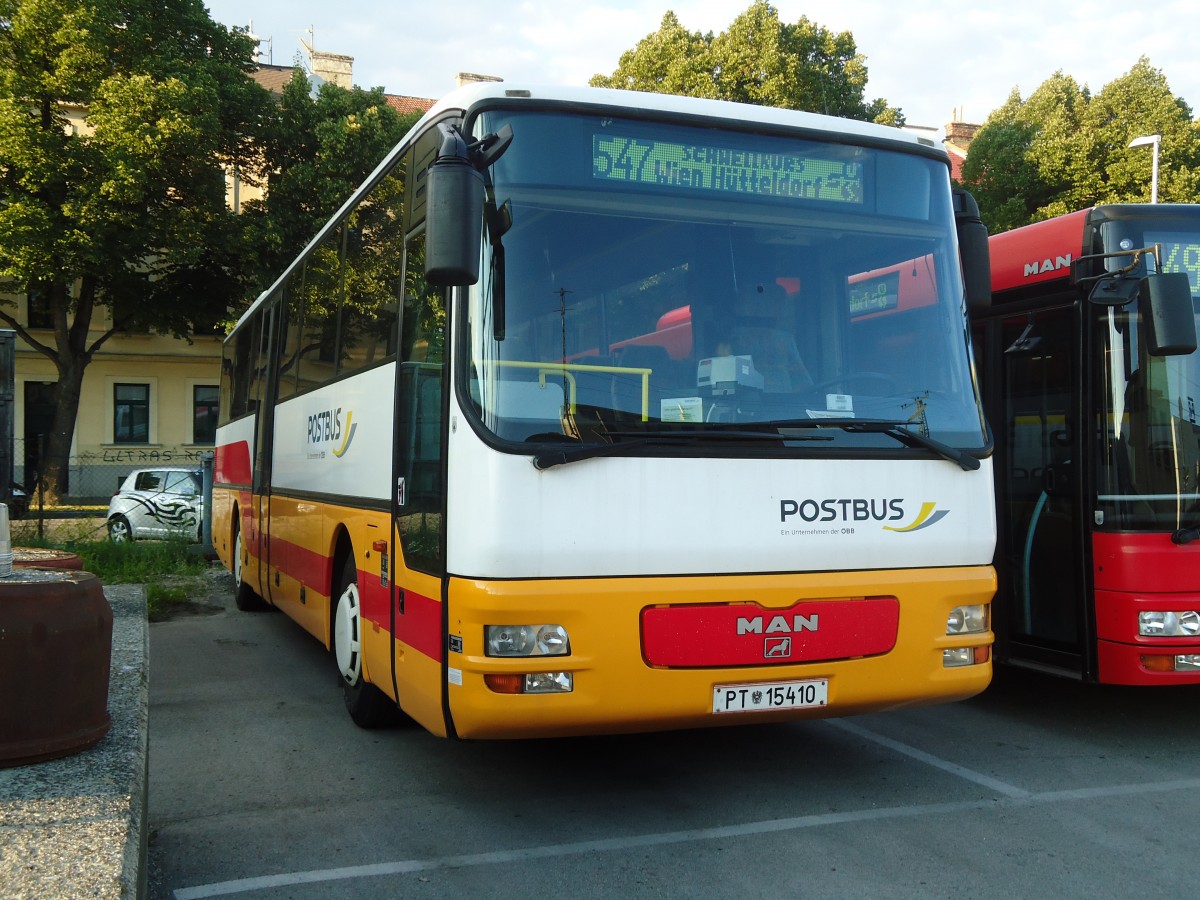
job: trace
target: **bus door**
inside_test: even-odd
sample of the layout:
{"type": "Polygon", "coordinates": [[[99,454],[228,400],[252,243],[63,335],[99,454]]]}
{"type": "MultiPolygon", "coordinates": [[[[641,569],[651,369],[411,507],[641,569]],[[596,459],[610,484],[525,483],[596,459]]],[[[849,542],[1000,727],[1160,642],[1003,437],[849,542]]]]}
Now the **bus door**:
{"type": "Polygon", "coordinates": [[[1075,374],[1081,371],[1075,307],[1060,307],[1004,319],[1000,324],[1000,344],[992,376],[1000,376],[1004,429],[995,437],[1004,444],[998,501],[1001,507],[999,566],[1003,595],[1009,599],[996,613],[1003,618],[1011,657],[1080,670],[1088,579],[1083,564],[1083,540],[1081,532],[1081,457],[1086,428],[1080,419],[1082,380],[1075,374]]]}
{"type": "Polygon", "coordinates": [[[444,290],[424,286],[424,234],[411,238],[406,247],[406,271],[396,382],[392,507],[394,559],[392,592],[393,684],[398,702],[407,714],[435,733],[445,733],[441,691],[434,688],[443,682],[444,639],[443,612],[445,565],[445,524],[446,484],[445,469],[447,381],[447,316],[444,290]]]}
{"type": "Polygon", "coordinates": [[[242,535],[251,556],[258,564],[242,577],[261,597],[269,599],[269,579],[266,574],[269,567],[267,531],[268,526],[274,425],[275,369],[275,351],[280,308],[277,304],[267,309],[261,325],[262,332],[256,336],[258,348],[254,382],[257,395],[253,455],[252,497],[253,512],[248,533],[242,535]]]}

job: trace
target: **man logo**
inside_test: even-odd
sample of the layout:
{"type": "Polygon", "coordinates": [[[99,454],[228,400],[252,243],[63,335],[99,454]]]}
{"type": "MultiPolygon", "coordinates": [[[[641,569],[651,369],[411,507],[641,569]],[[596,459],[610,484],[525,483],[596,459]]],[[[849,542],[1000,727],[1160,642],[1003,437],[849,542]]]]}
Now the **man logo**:
{"type": "Polygon", "coordinates": [[[791,655],[791,637],[769,637],[764,640],[764,658],[769,659],[789,658],[791,655]]]}

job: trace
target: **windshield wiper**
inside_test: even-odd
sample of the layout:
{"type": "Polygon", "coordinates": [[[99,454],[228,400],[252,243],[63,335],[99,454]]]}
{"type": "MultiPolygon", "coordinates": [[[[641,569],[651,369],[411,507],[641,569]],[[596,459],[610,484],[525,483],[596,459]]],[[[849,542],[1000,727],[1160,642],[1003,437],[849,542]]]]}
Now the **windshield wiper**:
{"type": "Polygon", "coordinates": [[[1184,545],[1200,538],[1200,527],[1188,527],[1186,528],[1180,528],[1173,532],[1171,536],[1172,542],[1178,545],[1184,545]]]}
{"type": "MultiPolygon", "coordinates": [[[[981,464],[978,458],[964,451],[916,432],[910,431],[905,427],[910,423],[899,421],[875,420],[850,420],[843,424],[838,425],[848,432],[861,432],[885,434],[906,445],[930,450],[945,459],[957,464],[965,471],[979,470],[981,464]]],[[[844,420],[833,420],[840,423],[844,420]]]]}
{"type": "Polygon", "coordinates": [[[912,423],[903,421],[843,418],[817,418],[813,419],[798,419],[771,422],[778,428],[810,428],[837,427],[849,433],[872,433],[885,434],[906,445],[929,450],[969,471],[980,469],[980,459],[966,452],[916,432],[909,431],[906,426],[912,423]]]}
{"type": "Polygon", "coordinates": [[[652,445],[689,443],[697,439],[745,441],[749,440],[804,441],[833,440],[828,437],[813,435],[799,436],[764,430],[702,428],[698,429],[663,431],[654,433],[617,431],[606,432],[607,436],[623,439],[607,443],[592,443],[576,446],[569,449],[558,449],[537,454],[532,458],[535,468],[541,469],[608,455],[631,449],[652,445]]]}
{"type": "Polygon", "coordinates": [[[617,431],[605,433],[611,437],[628,439],[605,443],[591,443],[567,449],[558,449],[537,454],[532,461],[539,470],[655,444],[679,444],[697,439],[734,440],[740,441],[753,440],[799,441],[832,440],[830,436],[785,434],[786,429],[838,428],[849,433],[875,433],[887,435],[905,445],[929,450],[967,471],[980,469],[980,461],[975,456],[929,437],[907,430],[908,422],[885,420],[841,418],[797,419],[763,421],[748,429],[745,422],[738,429],[710,428],[664,431],[654,433],[617,431]]]}

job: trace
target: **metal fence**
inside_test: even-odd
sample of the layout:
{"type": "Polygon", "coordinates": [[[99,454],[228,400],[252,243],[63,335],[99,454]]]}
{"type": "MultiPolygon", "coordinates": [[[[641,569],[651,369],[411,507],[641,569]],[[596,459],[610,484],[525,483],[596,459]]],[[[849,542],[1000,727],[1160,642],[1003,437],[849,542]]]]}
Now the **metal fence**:
{"type": "MultiPolygon", "coordinates": [[[[87,452],[71,457],[68,462],[67,483],[57,496],[41,495],[42,503],[57,506],[106,504],[127,476],[136,469],[160,466],[201,466],[206,453],[211,455],[211,450],[188,448],[105,448],[95,452],[87,452]]],[[[31,508],[37,505],[41,487],[39,476],[40,447],[20,438],[14,441],[13,466],[13,484],[28,496],[31,508]]]]}

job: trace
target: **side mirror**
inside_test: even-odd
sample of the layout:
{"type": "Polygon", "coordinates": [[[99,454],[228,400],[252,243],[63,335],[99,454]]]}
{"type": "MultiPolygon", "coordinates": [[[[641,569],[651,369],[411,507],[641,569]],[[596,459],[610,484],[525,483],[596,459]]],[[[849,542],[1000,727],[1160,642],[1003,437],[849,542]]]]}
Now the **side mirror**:
{"type": "Polygon", "coordinates": [[[484,176],[471,162],[467,146],[461,134],[451,126],[439,125],[443,141],[437,157],[428,169],[427,183],[425,270],[428,283],[440,286],[463,286],[478,283],[479,276],[484,200],[484,176]]]}
{"type": "Polygon", "coordinates": [[[957,188],[953,193],[955,219],[965,291],[969,310],[979,310],[989,308],[991,300],[991,282],[990,259],[987,230],[981,220],[977,203],[971,193],[957,188]]]}
{"type": "Polygon", "coordinates": [[[1143,324],[1147,331],[1147,342],[1149,353],[1154,356],[1187,355],[1197,350],[1197,334],[1189,278],[1185,272],[1149,274],[1140,283],[1139,301],[1143,324]]]}

